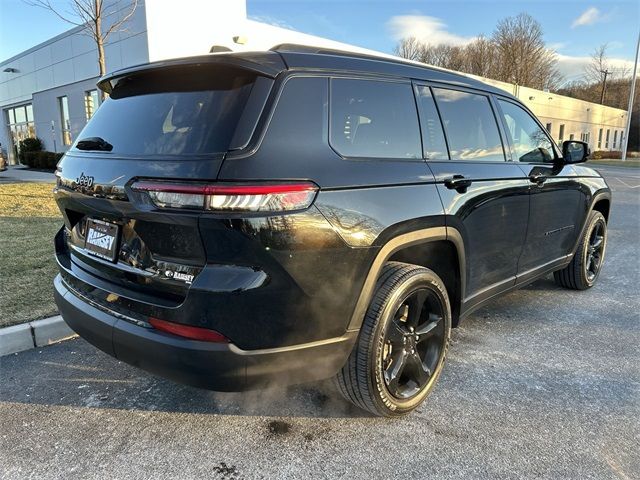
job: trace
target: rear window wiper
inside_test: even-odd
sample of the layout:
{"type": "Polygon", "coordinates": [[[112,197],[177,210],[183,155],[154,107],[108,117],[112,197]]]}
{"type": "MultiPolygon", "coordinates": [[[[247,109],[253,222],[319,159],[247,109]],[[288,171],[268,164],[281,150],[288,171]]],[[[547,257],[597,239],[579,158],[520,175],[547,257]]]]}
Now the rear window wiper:
{"type": "Polygon", "coordinates": [[[76,148],[80,150],[95,151],[110,151],[113,149],[113,145],[110,144],[100,137],[88,137],[77,142],[76,148]]]}

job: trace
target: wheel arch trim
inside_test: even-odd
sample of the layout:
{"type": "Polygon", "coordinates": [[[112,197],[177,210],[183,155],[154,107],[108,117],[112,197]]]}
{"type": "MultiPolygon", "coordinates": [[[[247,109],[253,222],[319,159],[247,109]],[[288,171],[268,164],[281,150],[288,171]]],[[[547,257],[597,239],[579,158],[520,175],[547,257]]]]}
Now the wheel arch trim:
{"type": "Polygon", "coordinates": [[[417,230],[403,234],[393,238],[383,245],[377,254],[369,269],[346,331],[359,330],[374,292],[376,283],[384,263],[394,254],[402,249],[416,245],[438,241],[447,241],[453,244],[457,252],[460,283],[460,299],[464,298],[466,271],[466,263],[463,238],[456,228],[441,226],[417,230]]]}
{"type": "MultiPolygon", "coordinates": [[[[589,207],[586,215],[583,222],[582,227],[575,243],[569,255],[571,259],[576,252],[578,248],[583,235],[585,231],[588,226],[588,222],[589,216],[594,209],[595,205],[602,200],[607,200],[609,203],[609,210],[611,207],[612,199],[612,195],[610,189],[602,189],[596,192],[591,199],[589,207]]],[[[609,220],[607,217],[607,225],[609,220]]],[[[610,215],[610,209],[609,211],[609,217],[610,215]]]]}

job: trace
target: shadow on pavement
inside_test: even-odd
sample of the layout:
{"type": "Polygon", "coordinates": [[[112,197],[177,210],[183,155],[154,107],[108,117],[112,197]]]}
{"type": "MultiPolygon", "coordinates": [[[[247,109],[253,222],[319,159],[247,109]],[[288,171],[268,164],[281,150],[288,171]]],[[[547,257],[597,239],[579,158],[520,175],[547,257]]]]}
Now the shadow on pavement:
{"type": "Polygon", "coordinates": [[[331,381],[273,389],[238,393],[213,392],[182,385],[157,377],[123,363],[99,351],[82,339],[78,338],[55,345],[0,358],[0,402],[97,408],[227,415],[313,417],[318,418],[342,418],[369,417],[367,413],[351,405],[343,399],[331,381]]]}

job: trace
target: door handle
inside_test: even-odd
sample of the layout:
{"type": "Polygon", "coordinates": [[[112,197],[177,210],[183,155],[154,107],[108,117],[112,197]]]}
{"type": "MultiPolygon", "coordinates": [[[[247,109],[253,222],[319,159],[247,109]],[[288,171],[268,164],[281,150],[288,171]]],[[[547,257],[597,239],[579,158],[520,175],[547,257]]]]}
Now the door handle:
{"type": "Polygon", "coordinates": [[[472,180],[466,178],[462,175],[457,174],[452,177],[445,180],[444,184],[446,188],[455,190],[459,193],[466,193],[468,187],[472,185],[472,180]]]}
{"type": "Polygon", "coordinates": [[[540,174],[533,174],[528,177],[530,181],[531,182],[537,184],[538,186],[542,186],[547,179],[548,177],[544,175],[540,174]]]}

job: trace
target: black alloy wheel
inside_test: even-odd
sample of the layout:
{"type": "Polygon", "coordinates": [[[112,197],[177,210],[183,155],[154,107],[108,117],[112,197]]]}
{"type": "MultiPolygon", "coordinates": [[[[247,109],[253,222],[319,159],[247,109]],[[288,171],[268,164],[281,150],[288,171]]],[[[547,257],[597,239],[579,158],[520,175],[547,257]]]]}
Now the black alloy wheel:
{"type": "Polygon", "coordinates": [[[443,349],[445,340],[445,333],[442,308],[436,295],[430,290],[421,288],[412,292],[404,299],[389,323],[384,341],[383,353],[381,358],[385,384],[391,394],[398,399],[407,399],[412,397],[425,387],[434,372],[443,349]]]}
{"type": "Polygon", "coordinates": [[[602,262],[604,250],[605,232],[606,225],[602,221],[598,221],[590,234],[589,243],[586,252],[587,255],[585,264],[587,280],[592,283],[598,275],[602,262]]]}
{"type": "Polygon", "coordinates": [[[586,227],[580,238],[576,251],[568,265],[561,270],[554,272],[554,278],[557,284],[566,288],[580,290],[584,290],[592,287],[596,282],[601,272],[605,256],[607,240],[607,220],[601,212],[597,211],[592,211],[589,215],[586,227]]]}
{"type": "Polygon", "coordinates": [[[451,312],[447,288],[439,276],[429,269],[415,265],[397,262],[387,262],[379,275],[374,294],[362,324],[358,340],[348,360],[336,377],[336,382],[343,396],[357,406],[379,416],[396,417],[408,414],[422,404],[433,388],[443,368],[451,331],[451,312]]]}

